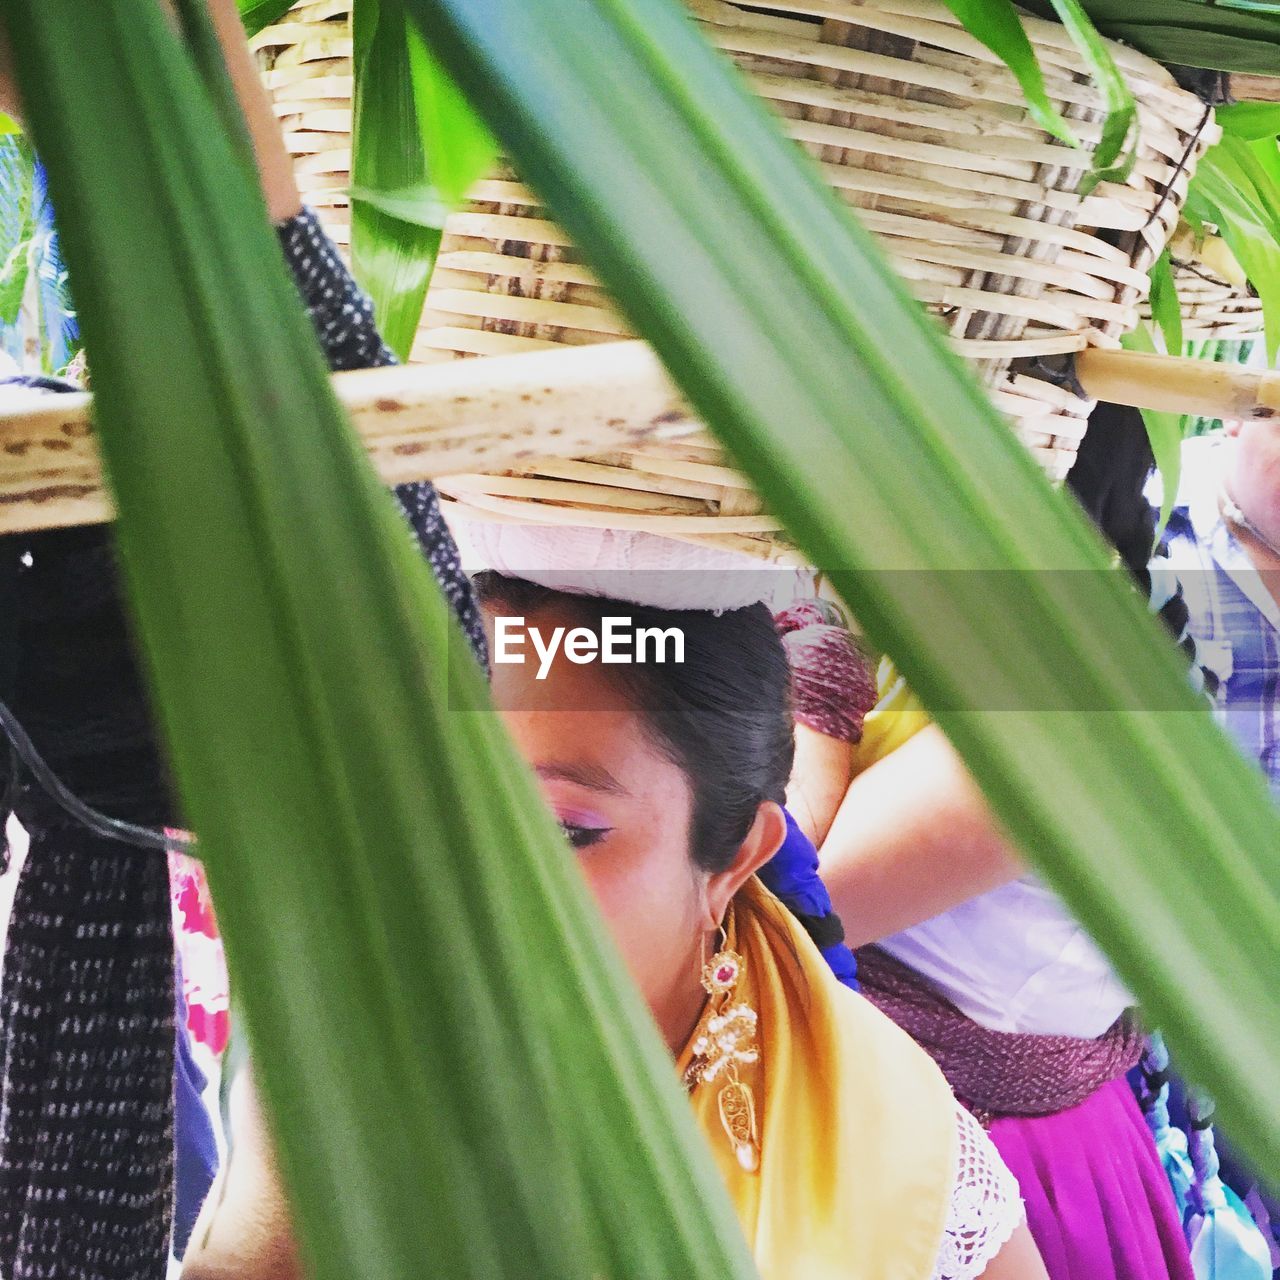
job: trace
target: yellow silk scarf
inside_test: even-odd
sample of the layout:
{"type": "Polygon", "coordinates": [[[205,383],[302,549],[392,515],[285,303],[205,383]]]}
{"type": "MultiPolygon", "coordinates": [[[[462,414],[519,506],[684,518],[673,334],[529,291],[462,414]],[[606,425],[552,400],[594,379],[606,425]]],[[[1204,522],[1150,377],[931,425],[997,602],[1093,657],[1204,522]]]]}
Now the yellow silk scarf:
{"type": "MultiPolygon", "coordinates": [[[[738,1071],[755,1096],[761,1159],[757,1172],[743,1171],[721,1124],[718,1099],[723,1079],[696,1084],[690,1098],[713,1152],[764,1280],[930,1280],[936,1263],[955,1176],[956,1140],[955,1103],[943,1077],[925,1053],[873,1006],[837,982],[809,937],[781,904],[753,879],[738,895],[726,921],[729,948],[743,956],[743,973],[731,998],[757,1010],[760,1061],[738,1071]]],[[[695,1043],[714,1010],[709,1008],[678,1063],[687,1070],[695,1043]]]]}

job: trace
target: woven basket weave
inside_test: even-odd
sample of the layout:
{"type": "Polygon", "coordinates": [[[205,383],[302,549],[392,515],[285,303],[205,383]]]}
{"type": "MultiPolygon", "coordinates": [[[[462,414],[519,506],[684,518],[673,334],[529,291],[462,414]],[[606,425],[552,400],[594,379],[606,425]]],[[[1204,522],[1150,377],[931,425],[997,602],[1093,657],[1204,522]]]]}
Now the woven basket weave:
{"type": "MultiPolygon", "coordinates": [[[[1172,272],[1181,310],[1184,342],[1255,339],[1264,333],[1262,301],[1250,288],[1238,263],[1219,237],[1214,234],[1202,239],[1185,226],[1178,230],[1170,244],[1172,272]]],[[[1150,307],[1144,303],[1142,310],[1143,319],[1151,319],[1150,307]]]]}
{"type": "MultiPolygon", "coordinates": [[[[935,0],[690,0],[708,37],[731,55],[885,247],[908,285],[977,368],[1016,432],[1055,479],[1066,474],[1084,430],[1090,403],[1036,376],[1035,361],[1096,345],[1113,346],[1137,321],[1149,266],[1171,236],[1194,164],[1218,132],[1198,99],[1178,89],[1162,67],[1125,47],[1111,47],[1138,101],[1143,143],[1133,175],[1124,185],[1105,184],[1085,199],[1073,194],[1088,158],[1034,126],[1013,76],[935,0]]],[[[618,340],[631,334],[569,241],[514,173],[503,169],[478,185],[468,206],[450,218],[412,359],[432,361],[618,340]]],[[[735,545],[769,557],[786,554],[772,522],[714,444],[702,442],[646,448],[587,460],[550,460],[498,477],[453,478],[440,486],[447,497],[487,518],[625,525],[735,545]]],[[[347,241],[350,108],[349,2],[309,0],[256,39],[304,192],[341,244],[347,241]]],[[[1028,19],[1052,97],[1086,145],[1098,141],[1101,115],[1098,97],[1061,27],[1028,19]]]]}
{"type": "Polygon", "coordinates": [[[1230,283],[1199,264],[1175,261],[1173,266],[1183,317],[1183,337],[1187,342],[1260,338],[1263,332],[1263,314],[1261,300],[1247,288],[1230,283]]]}

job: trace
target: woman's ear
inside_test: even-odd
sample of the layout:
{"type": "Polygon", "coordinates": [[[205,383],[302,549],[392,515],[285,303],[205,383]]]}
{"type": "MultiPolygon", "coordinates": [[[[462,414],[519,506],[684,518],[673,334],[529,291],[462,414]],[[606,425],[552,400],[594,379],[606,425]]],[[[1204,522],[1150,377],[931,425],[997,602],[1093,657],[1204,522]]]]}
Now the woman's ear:
{"type": "Polygon", "coordinates": [[[707,914],[707,928],[717,928],[723,920],[731,899],[750,877],[769,861],[781,846],[786,836],[786,820],[782,807],[778,804],[770,801],[760,804],[750,830],[740,845],[731,864],[724,870],[710,876],[706,882],[705,899],[707,914]]]}

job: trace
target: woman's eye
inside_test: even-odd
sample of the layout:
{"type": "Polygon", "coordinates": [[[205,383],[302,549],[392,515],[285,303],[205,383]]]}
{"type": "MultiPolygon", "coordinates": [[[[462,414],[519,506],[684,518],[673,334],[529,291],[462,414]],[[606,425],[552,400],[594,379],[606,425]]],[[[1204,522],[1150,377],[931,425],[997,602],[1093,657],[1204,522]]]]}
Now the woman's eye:
{"type": "Polygon", "coordinates": [[[583,849],[591,846],[599,842],[609,834],[611,828],[603,827],[588,827],[562,821],[561,826],[570,845],[576,849],[583,849]]]}

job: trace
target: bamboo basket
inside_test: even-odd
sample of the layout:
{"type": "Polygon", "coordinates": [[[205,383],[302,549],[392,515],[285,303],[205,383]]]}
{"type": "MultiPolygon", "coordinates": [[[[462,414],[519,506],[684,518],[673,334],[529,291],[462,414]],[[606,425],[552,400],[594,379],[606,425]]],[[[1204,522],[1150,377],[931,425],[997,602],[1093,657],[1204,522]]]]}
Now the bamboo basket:
{"type": "Polygon", "coordinates": [[[1200,263],[1175,260],[1173,264],[1174,277],[1181,305],[1184,341],[1191,342],[1218,340],[1242,340],[1260,337],[1263,332],[1263,313],[1260,299],[1248,288],[1228,281],[1200,263]]]}
{"type": "MultiPolygon", "coordinates": [[[[1261,300],[1249,286],[1244,272],[1221,237],[1213,233],[1200,239],[1185,225],[1178,228],[1169,245],[1173,277],[1180,304],[1184,341],[1248,340],[1260,337],[1265,329],[1261,300]]],[[[1150,307],[1144,303],[1142,313],[1144,319],[1151,319],[1150,307]]]]}
{"type": "MultiPolygon", "coordinates": [[[[1162,66],[1120,45],[1111,48],[1138,101],[1143,141],[1134,174],[1124,185],[1104,184],[1084,199],[1074,193],[1088,158],[1034,126],[1013,76],[935,0],[689,0],[706,34],[738,63],[840,194],[879,238],[908,285],[984,379],[1015,432],[1056,480],[1071,467],[1092,403],[1040,377],[1038,361],[1098,346],[1113,347],[1138,322],[1150,265],[1173,233],[1194,164],[1219,131],[1199,99],[1179,89],[1162,66]]],[[[426,362],[616,341],[632,334],[572,245],[514,171],[502,167],[475,189],[468,205],[450,217],[411,359],[426,362]]],[[[706,538],[768,558],[790,557],[776,525],[715,444],[707,438],[584,457],[545,459],[497,476],[452,477],[439,487],[450,504],[487,519],[642,528],[682,538],[706,538]]],[[[341,245],[349,239],[350,87],[349,0],[307,0],[255,39],[305,194],[341,245]]],[[[1061,26],[1027,18],[1054,101],[1087,146],[1100,137],[1100,101],[1061,26]]]]}

